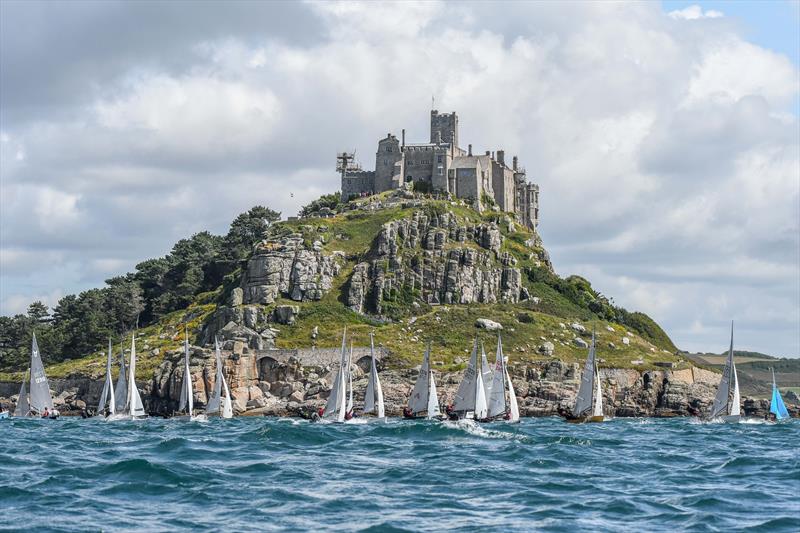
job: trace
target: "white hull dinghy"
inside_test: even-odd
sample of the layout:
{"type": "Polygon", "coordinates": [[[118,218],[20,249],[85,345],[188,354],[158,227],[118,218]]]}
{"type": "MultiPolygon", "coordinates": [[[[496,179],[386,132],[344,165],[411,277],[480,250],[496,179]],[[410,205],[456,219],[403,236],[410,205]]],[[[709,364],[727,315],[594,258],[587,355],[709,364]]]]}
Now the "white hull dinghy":
{"type": "Polygon", "coordinates": [[[730,344],[728,355],[719,386],[707,420],[718,420],[727,423],[736,423],[741,420],[740,395],[738,379],[734,360],[733,345],[733,323],[732,321],[730,344]]]}
{"type": "Polygon", "coordinates": [[[570,415],[565,416],[566,422],[573,423],[602,422],[605,420],[603,412],[603,402],[599,371],[596,359],[596,345],[595,334],[593,333],[589,351],[582,375],[578,393],[575,405],[570,415]]]}
{"type": "Polygon", "coordinates": [[[215,336],[215,350],[216,372],[215,384],[212,396],[209,400],[205,412],[205,417],[218,417],[228,419],[233,417],[232,402],[230,392],[224,377],[221,355],[221,351],[218,339],[215,336]]]}
{"type": "Polygon", "coordinates": [[[481,420],[487,418],[488,408],[482,374],[478,360],[478,340],[476,336],[469,363],[456,393],[453,405],[448,408],[447,416],[452,420],[481,420]]]}
{"type": "Polygon", "coordinates": [[[511,423],[518,423],[520,420],[518,404],[512,382],[508,372],[505,358],[502,348],[502,341],[498,334],[498,339],[495,365],[492,376],[493,380],[490,389],[490,394],[488,404],[488,413],[485,421],[500,420],[505,420],[511,423]]]}
{"type": "Polygon", "coordinates": [[[419,418],[430,419],[439,419],[443,418],[441,412],[433,373],[430,363],[430,343],[428,343],[418,377],[411,395],[408,406],[404,408],[403,417],[409,419],[415,419],[419,418]]]}
{"type": "Polygon", "coordinates": [[[136,360],[135,335],[133,332],[131,342],[131,352],[127,378],[127,395],[125,407],[115,414],[108,417],[107,420],[111,421],[141,419],[148,418],[143,405],[135,380],[136,360]]]}
{"type": "Polygon", "coordinates": [[[385,420],[385,409],[382,388],[378,374],[374,348],[374,341],[373,334],[370,332],[370,343],[371,365],[370,373],[367,387],[365,395],[364,414],[373,414],[379,419],[385,420]]]}

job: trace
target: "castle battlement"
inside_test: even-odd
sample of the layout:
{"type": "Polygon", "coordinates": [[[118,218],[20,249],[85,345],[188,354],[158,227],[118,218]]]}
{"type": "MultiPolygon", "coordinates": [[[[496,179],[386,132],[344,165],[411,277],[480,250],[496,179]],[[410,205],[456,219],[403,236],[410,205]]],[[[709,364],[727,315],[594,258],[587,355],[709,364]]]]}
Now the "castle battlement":
{"type": "Polygon", "coordinates": [[[458,145],[458,117],[456,112],[444,113],[432,109],[430,120],[430,143],[405,143],[405,129],[400,139],[390,133],[377,144],[375,171],[365,171],[348,165],[346,159],[341,169],[341,193],[343,199],[375,194],[409,185],[419,190],[450,195],[454,197],[469,199],[480,210],[485,209],[486,198],[491,198],[502,211],[515,214],[518,221],[534,230],[538,228],[539,202],[539,186],[528,182],[525,169],[519,165],[517,156],[513,156],[510,168],[506,163],[504,150],[487,151],[481,155],[473,155],[471,143],[465,151],[458,145]]]}

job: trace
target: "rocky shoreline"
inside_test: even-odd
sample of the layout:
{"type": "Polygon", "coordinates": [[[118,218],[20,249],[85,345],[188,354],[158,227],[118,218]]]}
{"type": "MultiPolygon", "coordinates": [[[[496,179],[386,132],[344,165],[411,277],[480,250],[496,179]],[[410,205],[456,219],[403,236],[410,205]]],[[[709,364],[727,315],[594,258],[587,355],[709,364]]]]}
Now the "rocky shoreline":
{"type": "MultiPolygon", "coordinates": [[[[226,375],[234,401],[236,415],[306,416],[325,403],[330,391],[337,349],[286,356],[285,351],[251,350],[239,341],[227,341],[223,355],[226,375]]],[[[689,416],[694,412],[708,412],[721,375],[696,367],[679,370],[647,370],[605,368],[600,370],[606,415],[616,417],[664,417],[689,416]]],[[[579,383],[581,369],[579,364],[552,360],[509,366],[522,417],[554,416],[560,407],[570,407],[574,402],[579,383]]],[[[165,354],[165,359],[149,381],[138,383],[147,412],[153,415],[168,416],[177,406],[183,374],[180,349],[165,354]]],[[[64,414],[79,414],[82,409],[95,407],[103,385],[101,380],[82,376],[50,380],[56,406],[64,414]]],[[[404,370],[382,368],[380,372],[387,416],[400,416],[419,372],[418,367],[404,370]]],[[[214,386],[213,352],[208,348],[191,347],[190,366],[195,394],[195,406],[201,410],[214,386]]],[[[354,394],[357,413],[366,388],[369,359],[368,352],[362,348],[354,359],[354,394]]],[[[438,371],[434,369],[442,405],[451,402],[463,373],[438,371]]],[[[743,398],[742,409],[746,416],[763,417],[769,410],[768,400],[743,398]]],[[[13,409],[20,383],[0,383],[0,403],[13,409]]],[[[789,405],[792,416],[800,415],[798,405],[789,405]]]]}

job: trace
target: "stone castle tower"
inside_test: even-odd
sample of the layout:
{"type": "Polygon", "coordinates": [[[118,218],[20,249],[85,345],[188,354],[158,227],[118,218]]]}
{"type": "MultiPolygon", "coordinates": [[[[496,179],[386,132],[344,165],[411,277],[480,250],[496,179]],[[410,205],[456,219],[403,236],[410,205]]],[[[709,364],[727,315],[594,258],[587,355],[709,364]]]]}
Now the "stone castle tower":
{"type": "Polygon", "coordinates": [[[479,209],[483,209],[488,201],[493,201],[502,211],[514,214],[519,222],[534,230],[538,228],[539,212],[539,186],[527,181],[525,169],[518,164],[518,158],[514,155],[510,167],[506,162],[504,150],[487,151],[481,155],[474,155],[470,144],[465,151],[458,144],[458,117],[456,112],[442,113],[432,109],[430,120],[430,143],[405,143],[405,130],[401,131],[401,139],[390,133],[378,142],[374,171],[345,171],[342,176],[341,191],[343,199],[374,194],[400,188],[406,184],[413,185],[416,189],[470,200],[479,209]]]}

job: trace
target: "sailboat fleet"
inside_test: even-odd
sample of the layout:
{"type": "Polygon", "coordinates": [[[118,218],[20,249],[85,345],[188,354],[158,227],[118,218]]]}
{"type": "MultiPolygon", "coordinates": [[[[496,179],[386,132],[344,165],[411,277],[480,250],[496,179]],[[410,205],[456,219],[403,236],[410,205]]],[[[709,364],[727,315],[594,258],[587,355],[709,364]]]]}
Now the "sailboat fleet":
{"type": "MultiPolygon", "coordinates": [[[[516,396],[503,351],[502,339],[498,334],[494,366],[489,366],[482,342],[478,357],[479,339],[475,337],[470,358],[452,404],[447,405],[442,413],[431,363],[431,345],[427,345],[417,379],[403,413],[404,419],[471,420],[483,423],[496,421],[519,422],[520,416],[516,396]]],[[[136,341],[134,333],[131,337],[130,359],[126,369],[124,350],[119,355],[120,372],[115,386],[112,378],[113,348],[109,338],[104,385],[97,406],[97,416],[109,420],[129,420],[147,417],[135,380],[136,364],[136,341]]],[[[177,419],[203,420],[209,417],[233,418],[232,398],[224,374],[219,340],[215,338],[215,387],[203,413],[196,413],[189,363],[188,332],[184,334],[183,374],[177,419]]],[[[59,418],[59,412],[55,409],[35,335],[32,339],[29,378],[23,381],[13,417],[59,418]]],[[[347,346],[347,328],[343,332],[339,362],[326,405],[314,414],[317,421],[346,422],[354,417],[353,378],[353,345],[347,346]]],[[[603,397],[596,352],[596,339],[593,333],[574,406],[570,412],[559,411],[569,423],[604,422],[603,397]]],[[[732,323],[730,344],[723,373],[711,409],[704,419],[737,423],[741,418],[739,383],[734,359],[732,323]]],[[[384,398],[378,371],[373,336],[370,332],[370,367],[362,414],[385,420],[384,398]]],[[[789,414],[778,389],[773,369],[770,418],[777,421],[789,418],[789,414]]],[[[2,418],[8,417],[8,413],[3,411],[2,418]]]]}

